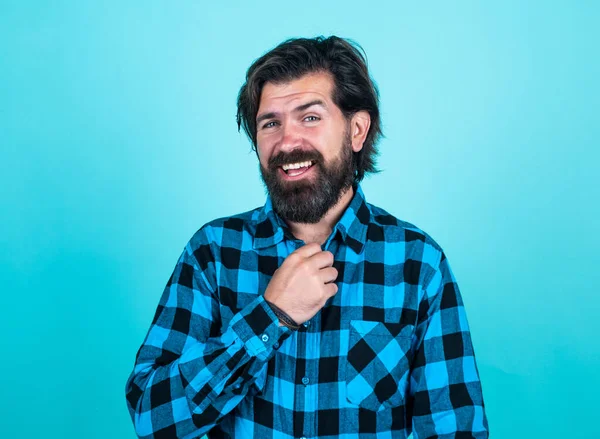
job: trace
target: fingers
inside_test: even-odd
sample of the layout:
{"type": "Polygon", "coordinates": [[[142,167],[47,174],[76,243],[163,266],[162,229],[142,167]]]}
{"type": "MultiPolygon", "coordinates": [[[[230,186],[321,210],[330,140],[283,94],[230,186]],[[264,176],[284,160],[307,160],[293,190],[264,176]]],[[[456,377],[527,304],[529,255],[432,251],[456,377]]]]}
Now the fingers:
{"type": "Polygon", "coordinates": [[[314,254],[309,258],[308,262],[315,268],[320,269],[332,266],[334,261],[334,257],[332,253],[328,251],[321,251],[314,254]]]}
{"type": "Polygon", "coordinates": [[[329,283],[324,285],[325,291],[326,294],[330,297],[334,295],[338,292],[338,286],[334,283],[329,283]]]}
{"type": "Polygon", "coordinates": [[[308,258],[322,251],[320,244],[316,243],[311,243],[303,246],[293,252],[303,257],[308,258]]]}
{"type": "Polygon", "coordinates": [[[319,273],[323,282],[323,283],[327,283],[334,282],[337,278],[338,274],[338,270],[336,268],[332,267],[328,267],[321,269],[319,273]]]}

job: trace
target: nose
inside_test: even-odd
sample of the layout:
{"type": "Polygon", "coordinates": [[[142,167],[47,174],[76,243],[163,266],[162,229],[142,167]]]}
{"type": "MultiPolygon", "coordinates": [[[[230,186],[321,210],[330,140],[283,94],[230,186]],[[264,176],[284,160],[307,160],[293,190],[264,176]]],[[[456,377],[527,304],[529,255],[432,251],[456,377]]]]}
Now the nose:
{"type": "Polygon", "coordinates": [[[294,125],[293,123],[286,123],[282,125],[280,132],[281,132],[281,137],[279,143],[279,150],[285,152],[290,152],[296,149],[301,148],[302,144],[302,138],[298,129],[294,125]]]}

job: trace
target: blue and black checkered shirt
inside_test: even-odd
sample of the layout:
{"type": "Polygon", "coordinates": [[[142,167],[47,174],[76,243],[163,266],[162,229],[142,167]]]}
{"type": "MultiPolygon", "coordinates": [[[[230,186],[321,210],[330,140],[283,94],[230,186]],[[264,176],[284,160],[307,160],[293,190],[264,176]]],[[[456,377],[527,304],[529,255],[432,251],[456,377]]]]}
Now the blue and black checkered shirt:
{"type": "Polygon", "coordinates": [[[283,220],[273,211],[270,197],[264,206],[242,214],[212,221],[199,229],[185,246],[162,295],[153,320],[126,385],[127,404],[139,438],[199,438],[206,434],[211,438],[405,438],[412,432],[414,438],[488,438],[488,426],[480,380],[465,310],[458,286],[443,250],[427,233],[367,202],[359,185],[351,202],[322,248],[334,253],[338,291],[317,314],[296,332],[280,325],[277,318],[262,296],[270,279],[288,255],[304,244],[293,236],[283,220]]]}

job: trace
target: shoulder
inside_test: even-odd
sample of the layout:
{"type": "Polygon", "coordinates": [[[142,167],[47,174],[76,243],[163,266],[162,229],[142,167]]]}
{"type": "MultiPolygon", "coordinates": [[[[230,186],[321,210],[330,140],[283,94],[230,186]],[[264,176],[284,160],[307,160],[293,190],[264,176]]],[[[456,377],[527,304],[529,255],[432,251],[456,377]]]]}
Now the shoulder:
{"type": "Polygon", "coordinates": [[[188,250],[193,253],[203,246],[219,247],[226,246],[236,246],[242,238],[244,234],[252,234],[255,229],[262,207],[257,207],[253,209],[245,212],[214,219],[202,225],[192,236],[187,244],[188,250]]]}
{"type": "Polygon", "coordinates": [[[371,213],[371,222],[370,227],[375,227],[382,231],[386,245],[396,245],[404,248],[407,259],[414,259],[427,264],[434,269],[438,266],[443,257],[443,250],[440,244],[427,232],[417,225],[404,219],[398,218],[382,208],[369,203],[366,203],[371,213]]]}

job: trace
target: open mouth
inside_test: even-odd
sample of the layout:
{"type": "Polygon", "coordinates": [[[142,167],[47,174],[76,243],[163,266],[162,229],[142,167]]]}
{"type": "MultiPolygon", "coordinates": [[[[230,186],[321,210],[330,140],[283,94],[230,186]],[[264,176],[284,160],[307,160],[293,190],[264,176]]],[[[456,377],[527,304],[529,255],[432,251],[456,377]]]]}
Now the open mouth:
{"type": "Polygon", "coordinates": [[[301,162],[286,164],[280,167],[284,174],[291,178],[300,176],[304,174],[312,168],[316,161],[305,161],[301,162]]]}

